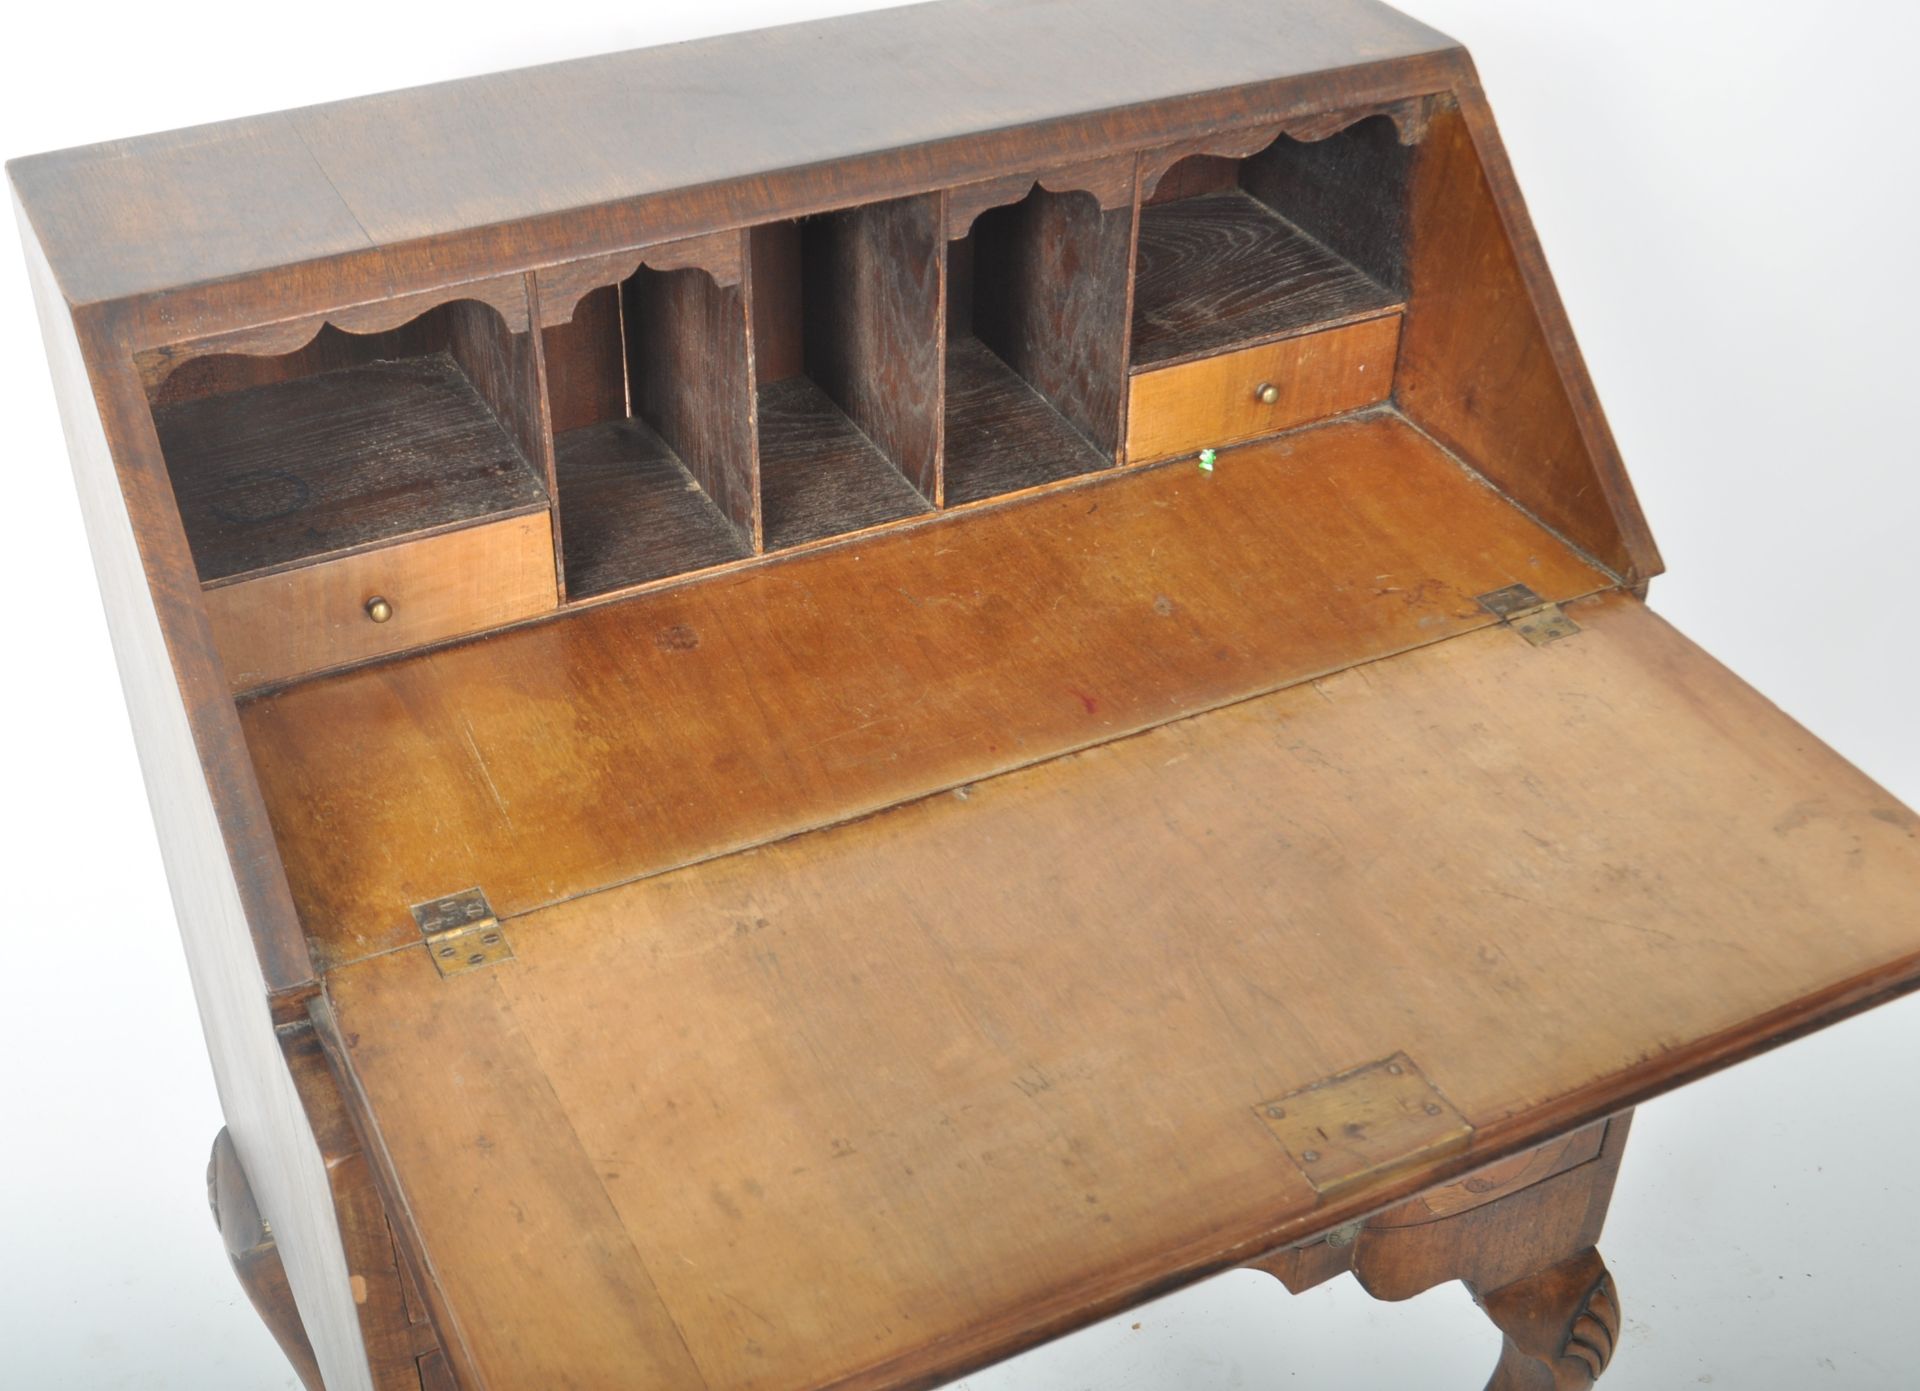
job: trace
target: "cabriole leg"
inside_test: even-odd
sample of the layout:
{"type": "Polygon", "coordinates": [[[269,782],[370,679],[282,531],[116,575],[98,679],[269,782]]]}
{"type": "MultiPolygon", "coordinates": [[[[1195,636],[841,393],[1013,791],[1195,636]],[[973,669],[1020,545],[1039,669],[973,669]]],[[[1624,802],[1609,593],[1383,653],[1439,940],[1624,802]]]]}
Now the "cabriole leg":
{"type": "Polygon", "coordinates": [[[296,1306],[272,1232],[260,1214],[231,1137],[224,1127],[216,1137],[209,1160],[207,1186],[209,1205],[236,1274],[251,1303],[294,1368],[307,1391],[324,1391],[313,1351],[296,1306]]]}
{"type": "Polygon", "coordinates": [[[1477,1297],[1484,1310],[1505,1336],[1504,1351],[1487,1391],[1584,1391],[1598,1379],[1609,1363],[1620,1327],[1619,1306],[1612,1279],[1597,1251],[1590,1248],[1570,1260],[1477,1297]]]}
{"type": "Polygon", "coordinates": [[[1407,1202],[1313,1243],[1275,1252],[1255,1263],[1298,1292],[1350,1270],[1370,1294],[1382,1300],[1404,1300],[1450,1280],[1461,1280],[1504,1336],[1502,1356],[1486,1391],[1587,1391],[1607,1368],[1620,1332],[1620,1304],[1612,1279],[1596,1249],[1623,1152],[1631,1113],[1623,1113],[1407,1202]]]}

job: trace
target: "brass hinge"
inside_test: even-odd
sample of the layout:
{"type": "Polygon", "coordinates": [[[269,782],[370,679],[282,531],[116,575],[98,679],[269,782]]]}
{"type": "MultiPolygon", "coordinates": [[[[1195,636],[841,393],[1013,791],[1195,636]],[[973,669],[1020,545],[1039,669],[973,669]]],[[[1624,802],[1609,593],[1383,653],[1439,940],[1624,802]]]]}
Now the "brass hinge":
{"type": "Polygon", "coordinates": [[[443,978],[514,958],[513,950],[483,892],[476,888],[413,906],[411,912],[423,935],[430,957],[443,978]]]}
{"type": "Polygon", "coordinates": [[[1546,601],[1524,584],[1516,584],[1478,596],[1480,606],[1517,632],[1531,644],[1538,647],[1577,634],[1580,627],[1565,614],[1557,603],[1546,601]]]}

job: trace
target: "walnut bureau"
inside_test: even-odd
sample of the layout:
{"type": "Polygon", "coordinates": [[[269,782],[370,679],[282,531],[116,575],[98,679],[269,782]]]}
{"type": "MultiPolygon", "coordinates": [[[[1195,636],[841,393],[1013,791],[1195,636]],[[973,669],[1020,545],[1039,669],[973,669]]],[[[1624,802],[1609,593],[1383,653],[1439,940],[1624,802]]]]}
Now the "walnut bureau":
{"type": "Polygon", "coordinates": [[[8,167],[95,557],[226,1116],[208,1191],[240,1278],[309,1387],[803,1391],[928,1387],[1210,1273],[1253,1265],[1299,1289],[1347,1272],[1387,1300],[1463,1279],[1505,1337],[1494,1388],[1584,1388],[1611,1358],[1621,1306],[1595,1247],[1636,1102],[1920,984],[1920,821],[1645,607],[1661,563],[1589,383],[1468,56],[1447,38],[1368,0],[1059,3],[954,1],[532,69],[18,160],[8,167]]]}

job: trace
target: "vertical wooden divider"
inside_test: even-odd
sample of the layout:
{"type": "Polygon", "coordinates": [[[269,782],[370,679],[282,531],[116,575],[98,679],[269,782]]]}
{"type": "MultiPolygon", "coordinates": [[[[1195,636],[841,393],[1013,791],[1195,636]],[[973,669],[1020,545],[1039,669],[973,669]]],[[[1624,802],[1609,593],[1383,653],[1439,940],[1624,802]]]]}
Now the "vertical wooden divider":
{"type": "Polygon", "coordinates": [[[945,252],[940,194],[922,194],[825,214],[809,223],[803,330],[807,372],[928,502],[937,504],[944,409],[945,344],[942,330],[945,252]]]}
{"type": "Polygon", "coordinates": [[[1023,292],[999,301],[1019,315],[1006,332],[985,339],[1102,452],[1110,466],[1118,461],[1123,438],[1120,431],[1127,385],[1127,346],[1134,196],[1125,209],[1103,210],[1092,192],[1055,193],[1038,188],[1021,207],[1027,218],[1029,251],[1010,267],[1023,292]]]}
{"type": "Polygon", "coordinates": [[[1139,174],[1132,156],[1064,170],[986,181],[949,193],[943,217],[959,299],[949,287],[952,379],[947,389],[959,412],[949,424],[948,495],[968,503],[1119,465],[1123,456],[1139,174]]]}
{"type": "Polygon", "coordinates": [[[555,575],[557,602],[562,605],[568,602],[567,582],[562,536],[562,521],[553,420],[548,382],[543,323],[537,274],[529,270],[524,277],[529,310],[529,336],[535,398],[534,412],[542,452],[540,462],[549,492],[549,515],[555,575]]]}
{"type": "Polygon", "coordinates": [[[942,189],[929,196],[934,200],[935,233],[934,237],[937,280],[935,327],[939,365],[934,411],[937,424],[937,446],[934,464],[933,491],[927,495],[937,512],[946,508],[947,406],[948,376],[946,360],[948,349],[952,294],[949,247],[947,233],[951,191],[942,189]]]}
{"type": "Polygon", "coordinates": [[[1133,163],[1132,193],[1128,205],[1129,220],[1120,347],[1117,367],[1119,380],[1119,406],[1117,443],[1114,453],[1115,467],[1123,467],[1128,463],[1127,446],[1131,393],[1132,333],[1140,231],[1145,195],[1141,174],[1143,156],[1136,153],[1133,163]]]}
{"type": "Polygon", "coordinates": [[[722,285],[708,269],[688,268],[665,271],[642,269],[624,283],[623,302],[629,392],[633,414],[644,419],[678,455],[717,509],[746,539],[757,534],[759,502],[757,454],[748,404],[752,381],[748,371],[748,302],[740,284],[722,285]]]}
{"type": "Polygon", "coordinates": [[[755,557],[766,554],[765,531],[765,494],[761,461],[759,406],[759,334],[755,319],[755,302],[752,228],[744,226],[737,231],[740,272],[738,286],[745,323],[745,363],[746,419],[753,485],[752,523],[750,541],[751,552],[755,557]]]}

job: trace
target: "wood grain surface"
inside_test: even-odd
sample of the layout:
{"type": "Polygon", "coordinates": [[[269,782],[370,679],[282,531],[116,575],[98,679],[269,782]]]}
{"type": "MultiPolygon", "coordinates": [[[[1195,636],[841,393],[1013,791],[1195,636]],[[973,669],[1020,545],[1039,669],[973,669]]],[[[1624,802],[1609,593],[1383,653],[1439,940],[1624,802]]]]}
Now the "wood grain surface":
{"type": "Polygon", "coordinates": [[[540,269],[538,273],[539,321],[545,327],[557,327],[575,318],[579,301],[585,296],[626,281],[642,266],[661,272],[698,268],[722,286],[740,285],[744,273],[743,246],[739,230],[728,229],[699,236],[591,256],[540,269]]]}
{"type": "Polygon", "coordinates": [[[1130,210],[1134,194],[1136,160],[1129,156],[1110,156],[1096,161],[1033,171],[1020,171],[995,178],[961,185],[948,191],[945,234],[950,240],[966,237],[983,211],[1025,200],[1036,187],[1053,193],[1086,192],[1103,211],[1130,210]]]}
{"type": "Polygon", "coordinates": [[[761,500],[754,435],[753,382],[745,295],[739,285],[720,285],[704,271],[691,269],[663,272],[642,268],[623,286],[630,411],[661,435],[750,551],[758,545],[761,500]]]}
{"type": "MultiPolygon", "coordinates": [[[[1294,1240],[1603,1117],[1678,1079],[1920,978],[1920,821],[1627,594],[1573,605],[1581,633],[1541,649],[1493,628],[830,828],[513,919],[514,962],[443,981],[418,949],[338,968],[325,982],[347,1053],[411,1214],[488,1384],[535,1384],[560,1355],[585,1385],[613,1368],[576,1342],[607,1338],[609,1292],[646,1291],[646,1319],[671,1322],[648,1355],[686,1357],[657,1384],[752,1391],[924,1384],[1182,1280],[1294,1240]],[[1321,1195],[1255,1112],[1263,1102],[1403,1049],[1474,1129],[1466,1148],[1321,1195]],[[439,1039],[473,1051],[450,1079],[439,1039]]],[[[1504,1249],[1531,1275],[1540,1244],[1518,1233],[1510,1248],[1480,1243],[1469,1276],[1491,1290],[1504,1249]]]]}
{"type": "MultiPolygon", "coordinates": [[[[1658,762],[1678,717],[1617,673],[1453,691],[1444,673],[1503,642],[1538,673],[1595,634],[1535,652],[1472,600],[1513,582],[1568,600],[1659,569],[1465,54],[1371,0],[1122,0],[1101,14],[1032,0],[962,0],[460,82],[19,160],[10,165],[222,1097],[330,1385],[416,1375],[423,1385],[921,1385],[1345,1213],[1262,1168],[1216,1103],[1283,1094],[1344,1050],[1429,1013],[1421,985],[1453,969],[1499,1007],[1635,983],[1605,974],[1624,928],[1464,910],[1422,934],[1378,914],[1332,943],[1319,930],[1374,890],[1444,876],[1462,903],[1495,884],[1591,910],[1597,889],[1552,883],[1542,849],[1499,832],[1570,826],[1636,854],[1654,833],[1617,809],[1687,772],[1697,822],[1717,815],[1715,771],[1658,762]],[[213,411],[224,392],[309,392],[323,374],[443,353],[542,492],[525,513],[419,504],[461,473],[464,444],[366,507],[347,489],[342,540],[308,532],[204,597],[150,409],[213,411]],[[1170,151],[1241,157],[1248,130],[1304,141],[1292,166],[1197,164],[1167,176],[1155,219],[1235,199],[1233,225],[1160,288],[1173,362],[1356,316],[1350,305],[1409,286],[1414,429],[1390,411],[1224,453],[1211,476],[1183,465],[1077,480],[1059,427],[1108,461],[1123,435],[1131,312],[1121,254],[1140,216],[1125,192],[1170,151]],[[381,1181],[423,1275],[398,1330],[355,1317],[343,1232],[376,1230],[363,1183],[333,1184],[278,1047],[311,1002],[347,1073],[381,1181]],[[749,552],[907,519],[907,526],[244,699],[236,712],[225,680],[276,680],[533,617],[556,602],[549,544],[606,566],[576,594],[600,600],[708,553],[692,536],[719,515],[749,552]],[[532,944],[525,961],[437,995],[412,979],[410,903],[478,883],[532,944]],[[973,488],[1066,487],[940,519],[945,391],[981,387],[973,488]],[[1313,965],[1354,952],[1408,998],[1296,1047],[1327,1006],[1313,965]],[[1012,230],[955,307],[942,284],[952,216],[1021,196],[1047,190],[994,222],[1012,230]],[[1391,654],[1412,654],[1386,714],[1300,737],[1366,702],[1350,685],[1264,695],[1391,654]],[[1462,801],[1444,842],[1413,836],[1382,812],[1390,764],[1396,808],[1462,801]],[[1596,794],[1570,780],[1615,744],[1652,764],[1596,794]],[[940,359],[988,341],[1032,400],[940,359]],[[1166,1072],[1134,1065],[1156,1015],[1184,1026],[1166,1072]],[[1446,721],[1501,713],[1526,690],[1549,713],[1521,731],[1446,721]],[[1452,955],[1465,923],[1516,952],[1514,963],[1452,955]],[[1556,729],[1577,752],[1521,779],[1498,739],[1541,761],[1556,729]],[[1364,152],[1342,126],[1385,109],[1398,129],[1364,152]],[[1160,1161],[1178,1126],[1211,1145],[1190,1169],[1160,1161]],[[571,447],[573,511],[560,527],[555,432],[571,447]],[[899,837],[880,867],[843,872],[834,856],[899,837]],[[800,226],[855,230],[810,266],[800,226]],[[950,1081],[959,1114],[897,1104],[950,1081]],[[405,1125],[385,1130],[397,1094],[436,1084],[405,1125]],[[341,1027],[314,991],[311,949],[332,974],[341,1027]],[[416,1332],[427,1308],[451,1336],[443,1354],[416,1332]],[[1577,729],[1567,695],[1611,691],[1577,729]],[[733,872],[758,876],[754,903],[727,902],[733,872]],[[389,625],[363,616],[375,591],[396,603],[389,625]]],[[[1665,1014],[1677,1044],[1563,1095],[1649,1019],[1635,1003],[1563,1049],[1558,1015],[1491,1064],[1444,1028],[1433,1067],[1481,1128],[1465,1161],[1483,1165],[1618,1096],[1720,1061],[1906,983],[1890,965],[1822,987],[1782,939],[1807,889],[1786,870],[1775,908],[1708,1003],[1749,1012],[1705,1043],[1706,1004],[1665,1014]]],[[[1823,787],[1829,799],[1778,831],[1814,882],[1829,823],[1859,819],[1832,759],[1677,656],[1654,677],[1736,731],[1752,787],[1823,787]]],[[[1511,1341],[1529,1333],[1584,1264],[1491,1292],[1511,1341]]],[[[352,447],[384,459],[429,412],[406,406],[352,447]]],[[[353,406],[289,422],[296,452],[354,418],[353,406]]],[[[1836,970],[1888,945],[1842,915],[1836,970]]],[[[1692,885],[1655,884],[1685,955],[1692,885]]],[[[1873,881],[1849,910],[1907,883],[1872,847],[1873,881]]]]}
{"type": "MultiPolygon", "coordinates": [[[[1509,239],[1508,219],[1526,216],[1515,189],[1511,200],[1496,197],[1481,149],[1504,161],[1495,138],[1482,148],[1459,109],[1437,115],[1414,172],[1411,209],[1410,284],[1396,394],[1403,410],[1529,510],[1631,582],[1659,573],[1660,560],[1621,471],[1617,452],[1597,410],[1583,409],[1576,392],[1591,391],[1548,277],[1524,273],[1521,244],[1509,239]]],[[[1523,244],[1538,255],[1530,236],[1523,244]]]]}
{"type": "Polygon", "coordinates": [[[1058,410],[988,347],[969,335],[949,341],[947,352],[947,410],[945,474],[945,498],[948,505],[960,505],[1106,468],[1108,461],[1058,410]]]}
{"type": "Polygon", "coordinates": [[[542,329],[543,354],[552,428],[556,437],[595,423],[620,420],[628,414],[628,400],[620,286],[612,283],[587,292],[575,303],[570,319],[542,329]]]}
{"type": "Polygon", "coordinates": [[[240,691],[500,626],[551,610],[557,601],[549,515],[543,510],[209,589],[204,600],[212,633],[233,690],[240,691]],[[375,596],[389,601],[392,617],[385,622],[372,621],[366,607],[375,596]]]}
{"type": "Polygon", "coordinates": [[[1302,98],[1287,82],[1370,63],[1381,68],[1449,55],[1455,46],[1442,35],[1373,0],[1203,0],[1176,8],[1132,0],[1090,25],[1077,10],[1023,0],[970,0],[957,4],[910,7],[560,63],[16,160],[9,164],[71,301],[88,302],[226,280],[271,267],[360,254],[387,274],[386,294],[404,290],[416,259],[389,248],[440,239],[439,277],[509,248],[532,251],[538,239],[497,229],[563,211],[624,203],[597,216],[593,247],[578,247],[576,257],[762,220],[799,191],[764,176],[795,170],[822,207],[874,199],[877,171],[900,193],[1003,174],[1002,159],[1031,169],[1101,140],[1113,151],[1199,133],[1241,101],[1277,115],[1302,98]],[[709,185],[729,210],[722,221],[684,227],[680,211],[663,220],[660,196],[709,185]],[[956,142],[979,131],[995,131],[999,147],[992,161],[956,142]],[[1247,38],[1275,31],[1288,35],[1281,47],[1247,38]],[[1195,93],[1221,93],[1213,103],[1179,104],[1195,93]],[[940,54],[937,63],[901,62],[905,54],[940,54]]]}
{"type": "MultiPolygon", "coordinates": [[[[1330,247],[1386,291],[1403,298],[1407,290],[1406,244],[1410,214],[1409,188],[1418,144],[1404,141],[1391,116],[1375,115],[1329,137],[1317,140],[1279,139],[1239,164],[1238,183],[1252,196],[1323,246],[1330,247]]],[[[1422,139],[1431,119],[1423,102],[1420,116],[1422,139]]]]}
{"type": "Polygon", "coordinates": [[[223,333],[164,344],[134,354],[141,381],[156,399],[166,390],[169,379],[182,365],[211,355],[241,361],[298,356],[331,328],[336,338],[391,334],[445,313],[447,304],[467,300],[490,307],[507,330],[516,335],[527,332],[532,322],[527,276],[511,274],[408,294],[394,294],[332,308],[322,313],[280,318],[223,333]]]}
{"type": "Polygon", "coordinates": [[[894,521],[928,511],[930,503],[823,390],[803,375],[760,386],[757,404],[765,545],[775,550],[894,521]]]}
{"type": "Polygon", "coordinates": [[[417,1356],[436,1343],[402,1260],[369,1159],[314,1028],[298,1023],[280,1032],[284,1054],[326,1168],[342,1244],[347,1256],[350,1287],[375,1391],[419,1391],[417,1356]]]}
{"type": "MultiPolygon", "coordinates": [[[[1381,115],[1393,126],[1397,141],[1412,146],[1424,138],[1435,98],[1428,93],[1366,104],[1334,107],[1298,114],[1278,122],[1224,128],[1142,152],[1139,162],[1139,180],[1143,197],[1152,202],[1190,195],[1186,192],[1171,192],[1169,186],[1189,185],[1193,171],[1214,169],[1223,177],[1207,191],[1236,185],[1240,161],[1270,148],[1285,135],[1290,143],[1316,145],[1381,115]]],[[[1209,177],[1203,174],[1198,184],[1209,184],[1209,177]]],[[[1197,185],[1189,191],[1204,191],[1197,185]]]]}
{"type": "Polygon", "coordinates": [[[19,227],[106,618],[171,895],[171,905],[155,905],[154,930],[165,930],[167,908],[177,923],[226,1120],[262,1214],[270,1223],[317,1362],[334,1391],[372,1391],[326,1173],[310,1125],[284,1064],[268,1000],[277,993],[314,988],[315,972],[274,846],[271,828],[199,598],[200,588],[153,430],[147,396],[110,321],[69,317],[37,238],[23,216],[19,227]],[[87,364],[110,361],[121,370],[94,375],[87,364]]]}
{"type": "Polygon", "coordinates": [[[1111,474],[1096,482],[703,581],[261,698],[242,712],[292,885],[319,955],[337,962],[416,939],[408,906],[479,883],[504,915],[1105,740],[1211,706],[1474,629],[1492,621],[1473,597],[1521,580],[1551,599],[1590,593],[1607,581],[1402,423],[1384,416],[1224,453],[1211,476],[1184,464],[1111,474]]]}
{"type": "Polygon", "coordinates": [[[1376,316],[1396,306],[1402,298],[1297,229],[1248,194],[1238,189],[1152,205],[1142,210],[1134,297],[1132,361],[1135,371],[1199,357],[1320,326],[1376,316]]]}
{"type": "Polygon", "coordinates": [[[348,552],[400,536],[546,507],[546,492],[533,467],[449,356],[380,362],[166,407],[156,412],[156,425],[202,580],[229,580],[348,552]]]}
{"type": "Polygon", "coordinates": [[[1269,435],[1385,401],[1391,394],[1401,319],[1397,313],[1136,374],[1131,378],[1127,444],[1128,462],[1144,463],[1269,435]],[[1257,395],[1268,385],[1278,394],[1270,405],[1257,395]]]}
{"type": "Polygon", "coordinates": [[[938,501],[942,423],[945,244],[940,196],[927,195],[841,211],[802,223],[802,341],[805,372],[928,503],[938,501]]]}
{"type": "Polygon", "coordinates": [[[1132,206],[1105,210],[1091,193],[1034,191],[1016,204],[984,212],[972,229],[971,329],[1111,462],[1118,462],[1127,367],[1134,223],[1132,206]]]}
{"type": "Polygon", "coordinates": [[[589,597],[643,582],[746,558],[752,551],[743,532],[723,516],[672,449],[641,419],[605,421],[556,437],[561,507],[566,520],[563,544],[568,596],[589,597]]]}

